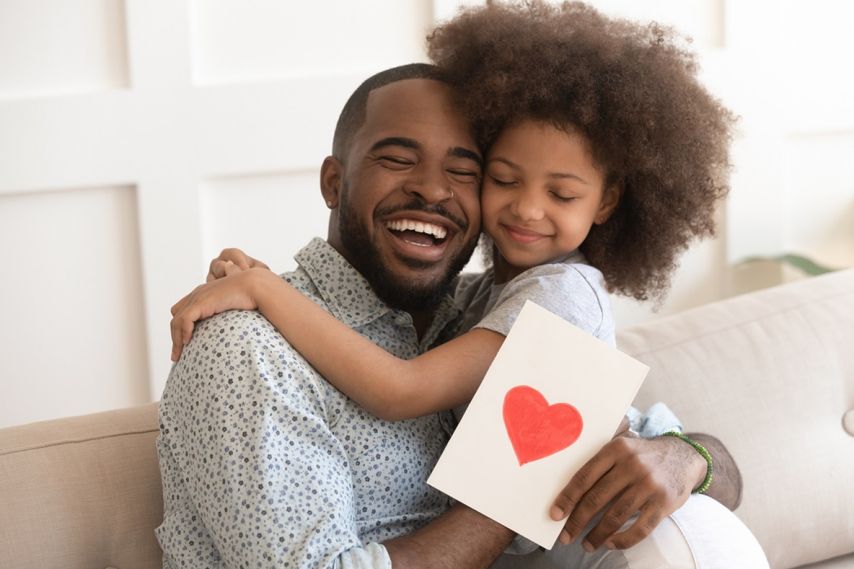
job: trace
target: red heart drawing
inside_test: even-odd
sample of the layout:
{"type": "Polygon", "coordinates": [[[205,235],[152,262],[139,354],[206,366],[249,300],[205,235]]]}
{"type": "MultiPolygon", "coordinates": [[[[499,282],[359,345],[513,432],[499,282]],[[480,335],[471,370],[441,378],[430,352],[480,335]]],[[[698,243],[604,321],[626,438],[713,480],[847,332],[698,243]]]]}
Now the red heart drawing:
{"type": "Polygon", "coordinates": [[[560,403],[549,405],[546,399],[538,390],[526,385],[520,385],[509,390],[505,396],[503,407],[503,416],[506,428],[520,466],[545,457],[567,448],[577,440],[583,430],[583,419],[578,410],[570,404],[560,403]]]}

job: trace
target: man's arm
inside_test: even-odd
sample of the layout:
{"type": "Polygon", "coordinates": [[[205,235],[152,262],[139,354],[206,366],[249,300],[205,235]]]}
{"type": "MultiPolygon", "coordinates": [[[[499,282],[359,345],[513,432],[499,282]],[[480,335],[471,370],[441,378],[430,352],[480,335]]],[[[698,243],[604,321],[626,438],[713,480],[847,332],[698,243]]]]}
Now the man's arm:
{"type": "Polygon", "coordinates": [[[444,514],[426,526],[408,535],[384,543],[395,569],[416,569],[420,568],[445,569],[459,569],[487,567],[502,553],[512,540],[515,534],[510,530],[488,518],[461,504],[457,504],[444,514]]]}
{"type": "Polygon", "coordinates": [[[739,470],[732,456],[723,444],[716,438],[706,434],[698,433],[688,433],[687,436],[704,446],[713,458],[713,476],[711,485],[705,494],[713,498],[731,510],[735,510],[741,503],[743,487],[743,481],[739,470]]]}

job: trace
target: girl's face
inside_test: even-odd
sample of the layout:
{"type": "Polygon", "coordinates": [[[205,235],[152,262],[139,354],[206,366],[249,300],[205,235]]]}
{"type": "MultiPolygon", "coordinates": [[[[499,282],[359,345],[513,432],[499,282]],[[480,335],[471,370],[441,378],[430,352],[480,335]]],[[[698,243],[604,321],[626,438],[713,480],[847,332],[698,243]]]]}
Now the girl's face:
{"type": "Polygon", "coordinates": [[[496,281],[503,282],[534,266],[559,259],[579,247],[586,237],[592,225],[604,223],[616,207],[620,197],[619,189],[604,187],[604,174],[592,160],[585,136],[570,130],[561,130],[547,123],[525,120],[503,130],[488,153],[481,196],[483,228],[492,238],[498,251],[495,257],[496,281]]]}

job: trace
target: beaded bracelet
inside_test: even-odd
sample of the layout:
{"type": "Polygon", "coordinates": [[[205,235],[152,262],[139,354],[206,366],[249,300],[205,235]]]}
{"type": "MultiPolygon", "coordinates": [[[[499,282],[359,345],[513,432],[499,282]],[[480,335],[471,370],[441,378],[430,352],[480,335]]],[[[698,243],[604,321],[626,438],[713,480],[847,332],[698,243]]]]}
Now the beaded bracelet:
{"type": "Polygon", "coordinates": [[[710,454],[705,447],[700,444],[679,431],[672,430],[662,434],[662,436],[672,436],[680,439],[692,446],[707,462],[707,466],[706,475],[700,486],[693,490],[692,493],[696,493],[703,494],[708,490],[712,482],[713,474],[713,460],[710,454]]]}

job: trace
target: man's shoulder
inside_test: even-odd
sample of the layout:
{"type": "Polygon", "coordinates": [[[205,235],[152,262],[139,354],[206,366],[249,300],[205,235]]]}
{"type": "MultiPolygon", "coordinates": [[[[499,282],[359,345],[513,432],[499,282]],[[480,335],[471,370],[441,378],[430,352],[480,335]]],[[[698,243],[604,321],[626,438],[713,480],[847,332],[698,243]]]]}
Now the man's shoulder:
{"type": "Polygon", "coordinates": [[[273,325],[257,311],[233,310],[216,315],[199,323],[190,342],[184,349],[178,362],[172,367],[163,396],[164,401],[185,396],[196,398],[204,394],[215,395],[225,389],[236,389],[246,391],[256,390],[263,384],[269,384],[264,389],[277,389],[277,385],[286,377],[291,384],[305,383],[315,395],[321,396],[315,372],[296,350],[287,342],[273,325]]]}

